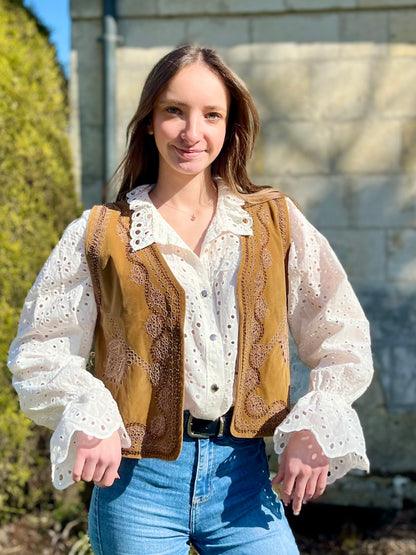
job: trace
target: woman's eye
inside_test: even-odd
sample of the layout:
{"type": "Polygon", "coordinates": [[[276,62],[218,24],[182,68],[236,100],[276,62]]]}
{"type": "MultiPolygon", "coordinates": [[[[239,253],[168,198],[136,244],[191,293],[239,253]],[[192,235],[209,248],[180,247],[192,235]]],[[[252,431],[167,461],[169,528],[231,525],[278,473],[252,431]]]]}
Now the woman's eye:
{"type": "Polygon", "coordinates": [[[173,107],[169,107],[166,109],[167,113],[176,115],[177,114],[181,113],[180,112],[179,108],[173,107]]]}
{"type": "Polygon", "coordinates": [[[208,119],[216,120],[217,119],[221,119],[221,114],[214,112],[210,112],[212,113],[208,113],[207,116],[208,119]]]}

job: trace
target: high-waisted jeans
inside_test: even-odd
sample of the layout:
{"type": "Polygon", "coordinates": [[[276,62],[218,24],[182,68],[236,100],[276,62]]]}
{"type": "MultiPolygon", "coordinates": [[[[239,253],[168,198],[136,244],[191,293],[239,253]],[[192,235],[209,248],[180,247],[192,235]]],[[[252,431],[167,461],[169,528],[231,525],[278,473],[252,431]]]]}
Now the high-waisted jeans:
{"type": "Polygon", "coordinates": [[[177,460],[168,462],[157,459],[123,459],[119,470],[120,478],[109,488],[94,487],[89,514],[89,533],[94,555],[188,555],[191,542],[201,555],[209,554],[256,555],[295,555],[299,552],[284,513],[283,506],[271,488],[263,439],[235,439],[228,433],[222,438],[196,439],[189,437],[185,431],[182,452],[177,460]]]}

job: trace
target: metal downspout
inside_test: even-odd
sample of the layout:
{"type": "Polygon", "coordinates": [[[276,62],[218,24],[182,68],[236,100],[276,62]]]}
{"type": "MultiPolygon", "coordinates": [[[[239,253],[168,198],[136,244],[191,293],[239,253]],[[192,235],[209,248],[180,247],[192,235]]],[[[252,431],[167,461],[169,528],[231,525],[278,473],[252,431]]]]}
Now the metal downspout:
{"type": "Polygon", "coordinates": [[[119,38],[117,31],[116,8],[116,0],[103,0],[103,35],[102,39],[103,49],[103,176],[104,180],[102,192],[102,201],[106,203],[109,192],[107,185],[116,168],[116,67],[115,61],[116,49],[119,38]]]}

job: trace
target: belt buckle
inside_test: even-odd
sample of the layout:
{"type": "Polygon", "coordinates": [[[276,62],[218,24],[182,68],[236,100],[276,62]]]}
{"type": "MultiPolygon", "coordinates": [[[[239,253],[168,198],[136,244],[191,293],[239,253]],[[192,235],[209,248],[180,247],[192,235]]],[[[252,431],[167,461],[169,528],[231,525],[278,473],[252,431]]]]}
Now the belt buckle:
{"type": "Polygon", "coordinates": [[[221,437],[224,435],[225,425],[225,416],[221,416],[217,419],[218,423],[217,431],[215,433],[207,434],[196,432],[192,429],[192,423],[194,419],[190,413],[187,423],[187,433],[189,437],[195,438],[206,439],[210,437],[221,437]]]}

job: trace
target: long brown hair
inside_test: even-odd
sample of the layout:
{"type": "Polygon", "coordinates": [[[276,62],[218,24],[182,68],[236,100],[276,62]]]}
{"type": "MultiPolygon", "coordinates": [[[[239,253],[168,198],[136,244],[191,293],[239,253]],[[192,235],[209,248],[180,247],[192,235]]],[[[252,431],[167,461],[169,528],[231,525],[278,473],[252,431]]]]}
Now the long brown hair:
{"type": "Polygon", "coordinates": [[[231,101],[228,118],[226,136],[222,150],[211,166],[211,174],[214,179],[220,179],[235,193],[240,196],[249,194],[255,200],[260,200],[259,196],[263,197],[278,196],[278,192],[269,187],[258,187],[251,182],[247,173],[247,163],[252,154],[254,143],[260,128],[259,116],[252,97],[245,85],[226,65],[213,49],[192,45],[184,45],[168,53],[156,64],[149,74],[144,85],[137,110],[127,128],[127,151],[111,182],[120,182],[117,200],[122,200],[130,190],[139,185],[155,183],[158,177],[159,154],[153,136],[148,131],[156,101],[174,75],[185,66],[197,62],[206,64],[224,83],[229,92],[231,101]]]}

